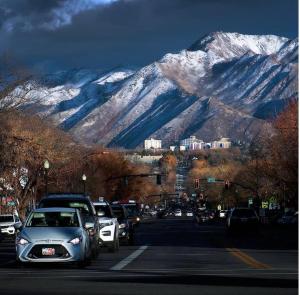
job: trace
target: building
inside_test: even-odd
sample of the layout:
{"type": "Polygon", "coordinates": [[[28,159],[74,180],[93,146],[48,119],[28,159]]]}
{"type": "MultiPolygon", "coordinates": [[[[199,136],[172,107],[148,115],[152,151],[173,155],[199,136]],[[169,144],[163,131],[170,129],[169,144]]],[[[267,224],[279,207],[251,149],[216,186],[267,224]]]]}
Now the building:
{"type": "Polygon", "coordinates": [[[211,148],[213,149],[226,148],[230,148],[231,146],[231,142],[229,138],[221,138],[221,139],[217,141],[213,141],[211,144],[211,148]]]}
{"type": "Polygon", "coordinates": [[[190,136],[189,138],[181,140],[180,143],[181,146],[185,146],[186,150],[195,150],[202,149],[206,146],[205,145],[204,141],[196,138],[196,136],[190,136]]]}
{"type": "Polygon", "coordinates": [[[176,146],[170,146],[170,150],[174,152],[176,148],[176,146]]]}
{"type": "Polygon", "coordinates": [[[162,145],[162,141],[160,140],[158,140],[151,138],[144,141],[144,148],[145,150],[154,149],[161,149],[162,145]]]}

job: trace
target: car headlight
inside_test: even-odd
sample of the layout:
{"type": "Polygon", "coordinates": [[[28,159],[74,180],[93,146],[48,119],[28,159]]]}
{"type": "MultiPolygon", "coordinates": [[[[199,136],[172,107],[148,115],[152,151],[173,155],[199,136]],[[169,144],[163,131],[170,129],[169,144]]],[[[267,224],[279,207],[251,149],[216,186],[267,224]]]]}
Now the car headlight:
{"type": "Polygon", "coordinates": [[[137,216],[136,221],[138,221],[139,223],[140,220],[139,216],[138,218],[137,216]]]}
{"type": "Polygon", "coordinates": [[[126,224],[124,223],[120,224],[119,223],[119,228],[125,228],[126,226],[126,224]]]}
{"type": "Polygon", "coordinates": [[[72,244],[74,245],[78,245],[77,244],[81,243],[82,239],[82,237],[77,237],[73,239],[68,242],[72,244]]]}
{"type": "Polygon", "coordinates": [[[16,240],[16,243],[19,245],[25,245],[29,243],[29,241],[23,238],[18,237],[16,240]]]}

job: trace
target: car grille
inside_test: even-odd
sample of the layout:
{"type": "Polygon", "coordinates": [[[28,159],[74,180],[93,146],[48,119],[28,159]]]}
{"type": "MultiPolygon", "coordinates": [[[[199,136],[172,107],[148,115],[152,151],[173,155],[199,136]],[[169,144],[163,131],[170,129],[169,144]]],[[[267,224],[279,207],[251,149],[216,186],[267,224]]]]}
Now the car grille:
{"type": "Polygon", "coordinates": [[[43,258],[47,259],[52,258],[67,258],[71,256],[64,246],[55,244],[41,244],[39,245],[35,245],[31,250],[28,255],[29,258],[36,259],[43,258]],[[55,250],[55,255],[48,256],[42,255],[42,249],[45,248],[54,248],[55,250]]]}

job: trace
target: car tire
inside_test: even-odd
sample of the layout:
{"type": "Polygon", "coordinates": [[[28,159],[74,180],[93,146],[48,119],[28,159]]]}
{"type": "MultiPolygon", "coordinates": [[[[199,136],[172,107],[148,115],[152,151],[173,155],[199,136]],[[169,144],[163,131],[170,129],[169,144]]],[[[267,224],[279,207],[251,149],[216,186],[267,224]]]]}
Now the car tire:
{"type": "Polygon", "coordinates": [[[84,259],[78,262],[77,265],[78,268],[82,269],[86,267],[91,264],[91,257],[88,257],[85,252],[85,256],[84,259]]]}
{"type": "Polygon", "coordinates": [[[116,236],[116,233],[114,237],[114,242],[109,246],[108,251],[112,253],[114,253],[118,251],[119,249],[119,240],[116,236]]]}

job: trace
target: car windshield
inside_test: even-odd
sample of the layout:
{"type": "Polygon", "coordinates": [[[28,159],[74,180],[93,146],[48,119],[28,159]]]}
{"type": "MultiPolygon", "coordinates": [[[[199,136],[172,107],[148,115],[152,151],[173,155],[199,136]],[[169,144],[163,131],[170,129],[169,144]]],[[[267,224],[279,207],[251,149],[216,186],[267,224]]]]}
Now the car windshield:
{"type": "Polygon", "coordinates": [[[252,217],[256,217],[256,215],[254,211],[249,209],[236,209],[232,212],[232,216],[237,217],[246,217],[244,218],[252,217]]]}
{"type": "Polygon", "coordinates": [[[30,216],[26,225],[26,227],[79,227],[79,223],[78,218],[76,212],[33,212],[30,216]]]}
{"type": "Polygon", "coordinates": [[[11,215],[12,216],[5,215],[7,216],[3,215],[1,216],[0,217],[0,222],[14,222],[13,216],[11,215]]]}
{"type": "Polygon", "coordinates": [[[124,219],[125,217],[125,216],[124,212],[122,208],[112,208],[113,212],[117,219],[124,219]]]}
{"type": "Polygon", "coordinates": [[[133,216],[137,216],[138,214],[138,210],[136,205],[124,205],[124,206],[127,210],[128,211],[128,215],[132,217],[133,216]]]}
{"type": "Polygon", "coordinates": [[[109,206],[107,205],[95,205],[95,208],[97,212],[102,211],[104,212],[104,217],[108,217],[111,218],[113,217],[109,206]]]}
{"type": "Polygon", "coordinates": [[[87,203],[81,200],[71,200],[60,199],[62,200],[56,199],[43,199],[40,204],[40,208],[58,207],[73,208],[79,209],[82,214],[90,215],[93,213],[92,212],[87,203]]]}

